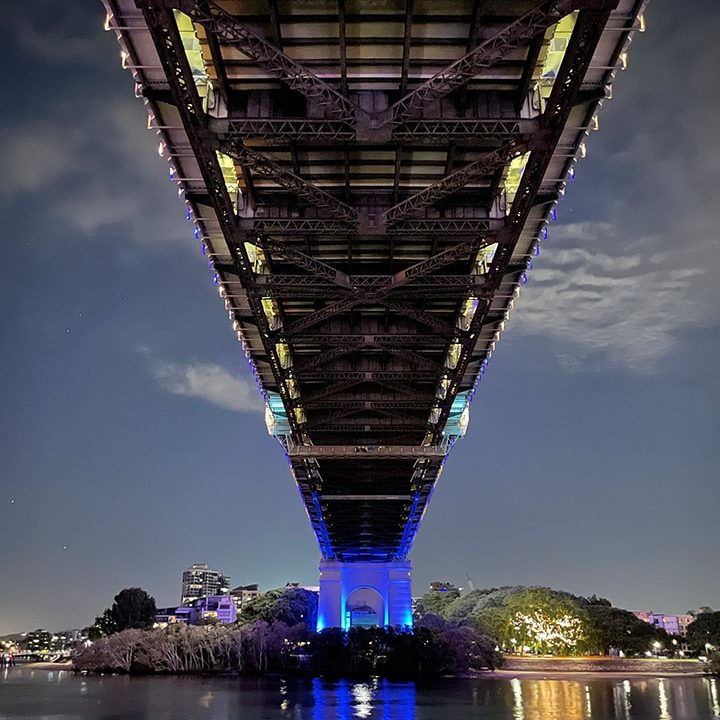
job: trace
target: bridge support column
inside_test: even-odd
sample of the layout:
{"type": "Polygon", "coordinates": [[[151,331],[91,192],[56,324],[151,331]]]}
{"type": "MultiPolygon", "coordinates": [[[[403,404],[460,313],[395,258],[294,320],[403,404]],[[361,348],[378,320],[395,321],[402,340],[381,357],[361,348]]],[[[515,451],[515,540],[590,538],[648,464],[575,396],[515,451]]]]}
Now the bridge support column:
{"type": "Polygon", "coordinates": [[[323,559],[320,564],[320,587],[317,630],[335,626],[346,630],[352,625],[376,624],[380,626],[412,626],[411,589],[411,563],[407,561],[377,562],[344,562],[323,559]]]}

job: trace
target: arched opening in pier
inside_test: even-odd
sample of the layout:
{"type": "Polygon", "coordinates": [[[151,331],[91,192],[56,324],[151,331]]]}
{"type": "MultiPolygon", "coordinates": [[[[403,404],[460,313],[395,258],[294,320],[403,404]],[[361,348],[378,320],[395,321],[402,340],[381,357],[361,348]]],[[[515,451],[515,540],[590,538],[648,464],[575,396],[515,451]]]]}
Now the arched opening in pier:
{"type": "Polygon", "coordinates": [[[360,587],[352,591],[346,601],[345,613],[346,627],[370,627],[383,626],[385,622],[384,602],[380,593],[375,589],[368,587],[360,587]]]}

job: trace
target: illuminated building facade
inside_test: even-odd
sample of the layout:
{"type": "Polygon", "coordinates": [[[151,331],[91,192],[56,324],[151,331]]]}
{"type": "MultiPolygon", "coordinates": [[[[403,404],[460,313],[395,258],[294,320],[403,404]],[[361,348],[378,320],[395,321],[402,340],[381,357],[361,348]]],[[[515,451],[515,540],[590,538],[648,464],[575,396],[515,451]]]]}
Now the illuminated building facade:
{"type": "Polygon", "coordinates": [[[451,447],[467,430],[470,405],[566,189],[618,69],[624,67],[632,32],[643,27],[642,0],[549,0],[405,4],[357,0],[352,6],[332,0],[215,3],[173,0],[105,0],[108,28],[117,34],[123,66],[129,69],[177,188],[225,309],[265,402],[267,430],[281,443],[321,550],[320,624],[345,626],[353,623],[410,624],[409,552],[451,447]]]}
{"type": "Polygon", "coordinates": [[[689,614],[673,614],[655,613],[651,611],[634,611],[635,616],[657,628],[665,630],[668,634],[686,637],[688,626],[692,623],[695,618],[689,614]]]}
{"type": "Polygon", "coordinates": [[[182,573],[181,605],[189,605],[198,598],[210,596],[223,595],[229,593],[229,577],[219,571],[210,569],[207,564],[194,564],[182,573]]]}
{"type": "Polygon", "coordinates": [[[250,584],[243,586],[238,586],[230,591],[230,595],[233,597],[237,613],[240,613],[245,605],[260,593],[258,584],[250,584]]]}
{"type": "Polygon", "coordinates": [[[155,617],[155,624],[162,626],[177,623],[182,623],[190,625],[196,625],[204,621],[213,620],[223,623],[234,623],[238,617],[234,598],[230,595],[217,595],[215,596],[206,596],[193,599],[189,604],[178,607],[158,608],[155,617]]]}

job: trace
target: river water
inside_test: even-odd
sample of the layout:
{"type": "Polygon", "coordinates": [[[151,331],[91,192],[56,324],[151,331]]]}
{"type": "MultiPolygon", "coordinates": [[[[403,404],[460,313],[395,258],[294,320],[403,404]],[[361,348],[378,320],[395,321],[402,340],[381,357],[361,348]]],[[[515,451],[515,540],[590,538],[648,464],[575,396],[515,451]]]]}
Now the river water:
{"type": "Polygon", "coordinates": [[[169,677],[79,676],[69,672],[17,667],[0,671],[0,720],[356,720],[463,720],[470,718],[493,720],[709,720],[720,717],[720,680],[703,678],[592,679],[588,680],[495,678],[448,680],[425,686],[379,680],[367,682],[306,680],[254,679],[230,677],[169,677]]]}

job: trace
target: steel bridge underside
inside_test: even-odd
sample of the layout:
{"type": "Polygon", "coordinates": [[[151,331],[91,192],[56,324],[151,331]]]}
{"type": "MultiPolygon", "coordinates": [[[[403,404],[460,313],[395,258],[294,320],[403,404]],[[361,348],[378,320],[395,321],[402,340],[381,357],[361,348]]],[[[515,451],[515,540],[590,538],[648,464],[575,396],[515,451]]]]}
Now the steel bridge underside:
{"type": "MultiPolygon", "coordinates": [[[[405,560],[448,452],[467,424],[467,406],[498,340],[554,206],[565,187],[643,7],[637,0],[456,0],[413,0],[378,3],[362,0],[232,0],[224,2],[173,0],[106,0],[109,27],[117,33],[122,50],[186,204],[231,321],[266,398],[269,427],[283,444],[324,558],[344,562],[405,560]],[[550,78],[544,76],[552,52],[562,54],[550,78]],[[572,13],[570,28],[561,38],[555,30],[572,13]]],[[[478,464],[492,448],[478,448],[478,464]]]]}

